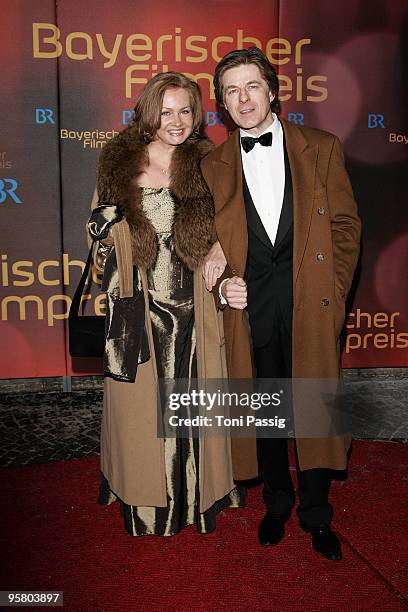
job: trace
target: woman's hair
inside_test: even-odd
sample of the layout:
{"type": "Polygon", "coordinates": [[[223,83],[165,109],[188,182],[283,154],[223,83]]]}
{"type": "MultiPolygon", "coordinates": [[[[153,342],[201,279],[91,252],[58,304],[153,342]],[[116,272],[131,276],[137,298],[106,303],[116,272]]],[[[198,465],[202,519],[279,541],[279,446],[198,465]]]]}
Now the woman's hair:
{"type": "Polygon", "coordinates": [[[221,61],[217,64],[214,77],[214,85],[216,100],[220,106],[224,106],[223,76],[228,69],[242,65],[253,64],[258,67],[263,79],[265,80],[271,92],[275,97],[271,103],[271,111],[279,115],[281,108],[280,102],[278,98],[279,88],[279,81],[275,70],[273,66],[262,51],[256,47],[233,51],[224,56],[221,61]]]}
{"type": "Polygon", "coordinates": [[[149,143],[154,139],[155,135],[161,124],[161,115],[163,104],[163,100],[166,90],[182,88],[188,90],[193,118],[193,124],[192,133],[190,139],[196,138],[202,135],[203,131],[203,109],[200,89],[196,83],[187,77],[180,73],[174,72],[161,73],[152,78],[145,86],[135,106],[133,123],[138,131],[139,136],[149,143]]]}

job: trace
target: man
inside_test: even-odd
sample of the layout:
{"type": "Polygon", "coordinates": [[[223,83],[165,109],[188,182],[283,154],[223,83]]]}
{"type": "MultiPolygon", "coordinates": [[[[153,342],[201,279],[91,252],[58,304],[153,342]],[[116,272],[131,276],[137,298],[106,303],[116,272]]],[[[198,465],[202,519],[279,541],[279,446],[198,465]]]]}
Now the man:
{"type": "MultiPolygon", "coordinates": [[[[202,171],[214,198],[216,231],[227,261],[227,267],[215,286],[223,309],[229,375],[233,378],[251,377],[250,346],[252,340],[256,377],[335,379],[339,377],[340,363],[339,337],[344,322],[346,297],[350,288],[359,252],[360,223],[338,138],[323,131],[293,125],[279,118],[278,80],[274,69],[260,49],[251,48],[228,53],[216,67],[214,84],[217,101],[226,109],[238,128],[228,140],[203,160],[202,171]]],[[[296,455],[299,501],[297,512],[301,527],[311,533],[313,549],[328,559],[341,559],[340,543],[330,526],[333,510],[328,500],[331,470],[345,470],[349,438],[335,435],[329,438],[301,438],[296,440],[296,455]]],[[[295,493],[289,470],[287,438],[257,439],[258,458],[264,485],[263,496],[267,511],[259,526],[259,542],[264,545],[275,545],[284,537],[284,526],[290,515],[295,502],[295,493]]],[[[302,404],[295,398],[293,407],[295,423],[302,410],[302,404]]]]}

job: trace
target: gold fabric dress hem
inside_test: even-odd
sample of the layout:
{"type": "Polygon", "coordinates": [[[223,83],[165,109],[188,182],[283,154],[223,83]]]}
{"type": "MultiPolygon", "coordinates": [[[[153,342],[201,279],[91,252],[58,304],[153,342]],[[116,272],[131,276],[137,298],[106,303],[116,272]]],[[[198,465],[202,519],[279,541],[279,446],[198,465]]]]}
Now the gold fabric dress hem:
{"type": "Polygon", "coordinates": [[[100,489],[99,500],[100,505],[108,505],[116,501],[120,504],[120,510],[126,531],[133,537],[151,536],[170,537],[179,534],[184,528],[195,525],[198,535],[206,535],[212,533],[216,528],[217,515],[225,510],[245,507],[246,491],[243,486],[237,486],[223,498],[216,501],[205,513],[198,513],[196,505],[195,515],[191,520],[187,520],[176,527],[174,524],[174,514],[170,515],[173,521],[161,523],[156,514],[167,515],[169,506],[163,508],[135,506],[128,505],[110,490],[108,482],[102,474],[100,489]],[[144,522],[140,518],[140,513],[144,514],[144,522]],[[150,516],[150,521],[146,519],[150,516]]]}

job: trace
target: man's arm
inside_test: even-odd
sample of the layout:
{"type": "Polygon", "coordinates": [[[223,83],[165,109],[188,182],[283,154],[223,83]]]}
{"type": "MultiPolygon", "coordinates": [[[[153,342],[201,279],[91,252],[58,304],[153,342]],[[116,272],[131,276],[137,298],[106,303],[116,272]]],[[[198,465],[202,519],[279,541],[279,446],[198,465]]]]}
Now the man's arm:
{"type": "Polygon", "coordinates": [[[354,198],[350,181],[345,168],[343,151],[339,139],[335,138],[330,156],[327,177],[327,192],[330,212],[334,267],[335,283],[338,291],[345,298],[349,292],[358,258],[360,247],[361,222],[357,212],[357,206],[354,198]]]}
{"type": "MultiPolygon", "coordinates": [[[[227,305],[231,308],[238,309],[242,309],[246,307],[247,303],[247,290],[245,281],[233,274],[233,273],[227,261],[223,274],[217,280],[212,290],[216,305],[218,309],[224,309],[227,305]],[[222,282],[222,294],[224,298],[221,302],[220,291],[220,286],[222,282]]],[[[202,173],[212,197],[214,198],[214,174],[210,156],[206,156],[201,162],[201,167],[202,173]]]]}

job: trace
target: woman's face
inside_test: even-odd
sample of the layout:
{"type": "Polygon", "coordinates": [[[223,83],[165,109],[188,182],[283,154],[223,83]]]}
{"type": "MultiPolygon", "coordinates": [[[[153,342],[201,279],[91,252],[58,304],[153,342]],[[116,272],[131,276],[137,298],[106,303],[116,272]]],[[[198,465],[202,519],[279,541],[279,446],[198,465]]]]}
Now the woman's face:
{"type": "Polygon", "coordinates": [[[161,115],[161,124],[155,135],[155,139],[161,141],[166,144],[176,146],[182,143],[191,135],[193,127],[193,113],[188,90],[181,88],[172,88],[166,90],[164,94],[161,115]]]}

